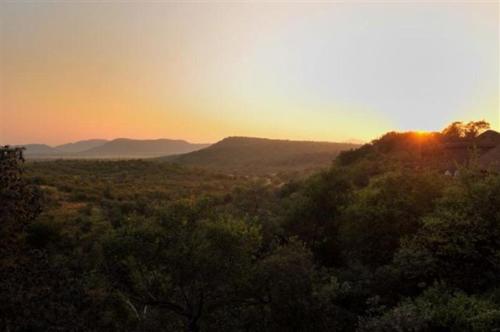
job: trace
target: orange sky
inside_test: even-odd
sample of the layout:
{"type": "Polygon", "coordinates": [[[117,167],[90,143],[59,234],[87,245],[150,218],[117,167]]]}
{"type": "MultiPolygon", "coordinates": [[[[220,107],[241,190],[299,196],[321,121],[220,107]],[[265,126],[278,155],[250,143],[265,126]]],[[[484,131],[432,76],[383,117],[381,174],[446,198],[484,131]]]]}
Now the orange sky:
{"type": "Polygon", "coordinates": [[[491,2],[480,4],[407,4],[345,3],[317,4],[116,3],[112,4],[86,3],[1,3],[0,11],[0,144],[44,143],[55,144],[91,138],[180,138],[195,142],[213,142],[230,135],[337,141],[356,139],[369,140],[389,130],[437,130],[454,120],[486,119],[499,128],[498,85],[498,5],[491,2]]]}

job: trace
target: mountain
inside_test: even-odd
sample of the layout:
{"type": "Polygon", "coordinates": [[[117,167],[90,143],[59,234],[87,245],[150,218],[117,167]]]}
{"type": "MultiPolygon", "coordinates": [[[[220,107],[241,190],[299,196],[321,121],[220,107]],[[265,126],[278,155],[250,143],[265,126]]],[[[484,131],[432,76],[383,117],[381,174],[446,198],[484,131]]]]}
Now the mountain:
{"type": "Polygon", "coordinates": [[[39,156],[53,156],[59,154],[58,150],[50,146],[43,144],[27,144],[25,145],[18,145],[25,148],[24,155],[28,157],[39,156]]]}
{"type": "Polygon", "coordinates": [[[360,145],[345,143],[282,140],[246,137],[228,137],[217,143],[201,150],[185,154],[163,158],[163,160],[180,164],[203,167],[234,172],[255,173],[264,173],[284,171],[302,171],[330,165],[340,151],[356,148],[360,145]]]}
{"type": "Polygon", "coordinates": [[[77,153],[101,146],[107,142],[108,142],[108,140],[100,139],[89,139],[91,140],[86,140],[78,141],[73,143],[69,143],[61,145],[55,147],[59,152],[68,153],[77,153]]]}
{"type": "Polygon", "coordinates": [[[120,138],[105,143],[99,146],[89,149],[78,154],[79,157],[106,158],[132,158],[155,157],[176,154],[187,153],[207,147],[207,144],[194,144],[181,140],[162,139],[150,140],[139,140],[120,138]]]}

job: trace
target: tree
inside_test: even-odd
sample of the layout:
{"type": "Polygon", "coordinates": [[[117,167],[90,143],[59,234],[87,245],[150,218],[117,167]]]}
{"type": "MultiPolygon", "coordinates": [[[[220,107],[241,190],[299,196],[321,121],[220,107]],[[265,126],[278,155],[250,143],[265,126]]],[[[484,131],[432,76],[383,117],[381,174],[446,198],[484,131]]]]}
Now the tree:
{"type": "Polygon", "coordinates": [[[339,236],[346,261],[358,261],[367,266],[376,267],[391,262],[394,254],[400,246],[400,238],[417,233],[421,225],[421,218],[432,211],[436,200],[440,197],[442,189],[442,182],[437,174],[424,172],[415,174],[408,172],[397,172],[393,173],[387,173],[372,180],[369,186],[358,191],[344,212],[342,219],[339,236]]]}
{"type": "Polygon", "coordinates": [[[483,120],[479,121],[471,121],[467,123],[460,122],[458,121],[451,124],[442,131],[442,133],[446,138],[450,139],[454,139],[467,138],[469,139],[477,137],[481,132],[490,128],[490,124],[483,120]]]}
{"type": "Polygon", "coordinates": [[[22,165],[24,161],[22,148],[10,148],[7,146],[0,149],[0,241],[0,250],[7,250],[12,249],[12,243],[17,241],[19,236],[27,224],[34,220],[39,214],[41,210],[41,194],[37,187],[29,185],[23,177],[23,172],[22,165]]]}
{"type": "Polygon", "coordinates": [[[500,177],[495,175],[484,176],[477,172],[461,169],[461,179],[448,189],[432,214],[425,218],[423,226],[416,235],[404,241],[401,249],[396,258],[396,262],[406,278],[415,282],[429,284],[435,281],[444,281],[450,285],[468,291],[476,291],[488,289],[497,285],[497,277],[500,269],[500,215],[497,210],[500,205],[500,177]]]}
{"type": "Polygon", "coordinates": [[[225,317],[221,313],[229,306],[238,306],[237,292],[248,276],[253,254],[260,244],[259,230],[238,220],[227,219],[220,217],[215,220],[200,220],[190,221],[181,217],[175,220],[166,217],[158,223],[147,221],[139,225],[133,225],[117,230],[104,244],[104,263],[103,270],[110,284],[119,296],[129,307],[138,320],[147,323],[157,312],[163,312],[171,316],[176,324],[186,331],[195,332],[202,328],[207,329],[214,324],[215,317],[225,317]]]}
{"type": "Polygon", "coordinates": [[[396,306],[388,310],[381,308],[372,308],[371,314],[382,311],[381,315],[363,317],[360,321],[359,332],[407,331],[471,331],[484,332],[497,330],[500,323],[500,312],[498,304],[487,297],[483,296],[469,295],[462,291],[449,288],[442,284],[436,284],[426,290],[419,296],[414,299],[406,298],[396,306]]]}
{"type": "Polygon", "coordinates": [[[446,138],[453,139],[458,139],[462,137],[463,137],[463,135],[464,127],[463,122],[457,121],[449,125],[444,129],[443,129],[442,133],[446,138]]]}
{"type": "Polygon", "coordinates": [[[344,172],[339,168],[333,168],[330,170],[324,171],[310,178],[300,191],[291,196],[288,203],[289,207],[284,226],[289,235],[296,236],[308,246],[313,253],[316,260],[322,264],[331,265],[338,263],[338,230],[341,213],[347,204],[352,193],[352,186],[344,172]]]}
{"type": "Polygon", "coordinates": [[[78,331],[87,330],[92,321],[86,319],[85,313],[91,311],[92,305],[88,301],[85,293],[82,267],[69,257],[54,259],[45,247],[47,243],[60,237],[52,224],[39,223],[38,219],[43,205],[42,195],[37,186],[30,185],[23,175],[23,162],[22,149],[5,147],[0,149],[0,299],[0,329],[4,331],[54,331],[67,330],[78,331]]]}
{"type": "Polygon", "coordinates": [[[490,128],[490,124],[483,120],[481,121],[474,121],[468,122],[465,126],[464,136],[467,138],[473,138],[477,137],[480,133],[490,128]]]}

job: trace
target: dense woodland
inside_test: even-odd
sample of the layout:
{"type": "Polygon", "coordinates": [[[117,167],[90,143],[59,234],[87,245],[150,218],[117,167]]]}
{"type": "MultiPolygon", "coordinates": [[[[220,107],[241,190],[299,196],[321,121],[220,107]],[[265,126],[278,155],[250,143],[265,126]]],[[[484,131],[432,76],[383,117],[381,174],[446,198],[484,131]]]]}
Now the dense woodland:
{"type": "Polygon", "coordinates": [[[228,137],[206,148],[184,154],[168,156],[160,159],[162,160],[181,165],[200,167],[230,174],[249,175],[256,175],[263,176],[276,173],[287,173],[296,172],[309,174],[330,165],[333,159],[342,151],[359,147],[359,145],[347,143],[339,143],[269,139],[246,137],[228,137]]]}
{"type": "Polygon", "coordinates": [[[69,160],[23,162],[21,150],[2,148],[0,159],[0,327],[4,331],[462,331],[500,331],[500,174],[481,164],[482,149],[474,143],[487,125],[481,122],[468,124],[455,123],[441,133],[390,133],[358,149],[343,152],[330,167],[312,175],[278,174],[257,177],[222,173],[150,160],[109,161],[69,160]]]}

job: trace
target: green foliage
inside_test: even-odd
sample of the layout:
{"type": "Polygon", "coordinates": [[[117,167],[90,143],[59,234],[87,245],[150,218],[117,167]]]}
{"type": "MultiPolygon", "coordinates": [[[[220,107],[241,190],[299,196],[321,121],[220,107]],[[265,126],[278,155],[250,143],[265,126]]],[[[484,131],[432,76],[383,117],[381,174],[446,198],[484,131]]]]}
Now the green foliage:
{"type": "Polygon", "coordinates": [[[139,320],[146,320],[148,316],[146,307],[156,311],[164,310],[176,315],[180,325],[184,324],[187,330],[196,331],[202,326],[207,329],[211,324],[210,319],[225,307],[237,301],[233,295],[248,276],[253,254],[256,250],[260,241],[258,229],[235,220],[218,219],[213,221],[207,220],[173,220],[166,218],[155,224],[146,223],[140,226],[125,227],[117,231],[104,243],[104,269],[112,286],[130,307],[139,320]]]}
{"type": "Polygon", "coordinates": [[[453,291],[442,285],[437,285],[428,289],[415,299],[407,299],[380,316],[362,319],[359,331],[486,331],[496,331],[500,325],[500,310],[498,304],[484,298],[468,295],[461,291],[453,291]]]}
{"type": "Polygon", "coordinates": [[[489,288],[497,282],[497,276],[500,271],[500,214],[498,208],[500,204],[500,176],[482,176],[464,171],[461,179],[450,186],[436,208],[433,214],[424,220],[424,225],[416,236],[406,241],[396,261],[407,276],[427,282],[431,279],[443,280],[452,285],[467,290],[475,290],[489,288]]]}
{"type": "Polygon", "coordinates": [[[435,200],[440,196],[443,182],[438,175],[432,173],[426,174],[416,174],[409,172],[399,172],[397,173],[387,173],[381,176],[374,178],[368,186],[358,191],[344,212],[342,225],[339,237],[343,244],[346,259],[359,261],[368,266],[379,266],[390,262],[394,253],[400,246],[400,238],[413,234],[421,227],[421,218],[433,210],[435,200]]]}
{"type": "Polygon", "coordinates": [[[5,245],[0,245],[0,248],[8,250],[7,242],[15,241],[14,237],[31,221],[41,212],[41,194],[36,186],[30,186],[23,177],[23,169],[21,165],[24,161],[22,154],[22,149],[16,148],[12,149],[7,147],[3,148],[0,147],[0,240],[5,245]]]}
{"type": "Polygon", "coordinates": [[[20,154],[2,152],[0,162],[0,251],[0,329],[10,331],[389,331],[499,331],[500,325],[500,175],[486,172],[472,159],[454,177],[443,174],[450,164],[444,148],[450,141],[444,134],[390,133],[357,150],[342,153],[332,167],[308,177],[298,176],[289,179],[282,174],[255,176],[226,175],[154,161],[56,161],[27,163],[24,173],[20,154]]]}
{"type": "Polygon", "coordinates": [[[300,191],[292,194],[288,203],[290,206],[285,225],[288,232],[296,236],[307,244],[314,253],[316,258],[324,264],[329,265],[335,264],[339,259],[338,236],[337,236],[341,214],[347,203],[352,192],[352,186],[345,175],[339,169],[330,169],[332,170],[322,172],[310,178],[300,191]]]}
{"type": "Polygon", "coordinates": [[[0,329],[7,331],[49,331],[66,329],[80,330],[87,325],[85,321],[85,313],[89,311],[84,292],[82,271],[68,261],[61,262],[54,259],[43,249],[48,243],[60,238],[59,234],[52,224],[33,223],[40,212],[41,196],[37,188],[28,184],[23,175],[21,150],[15,149],[1,148],[0,156],[0,265],[0,329]]]}

